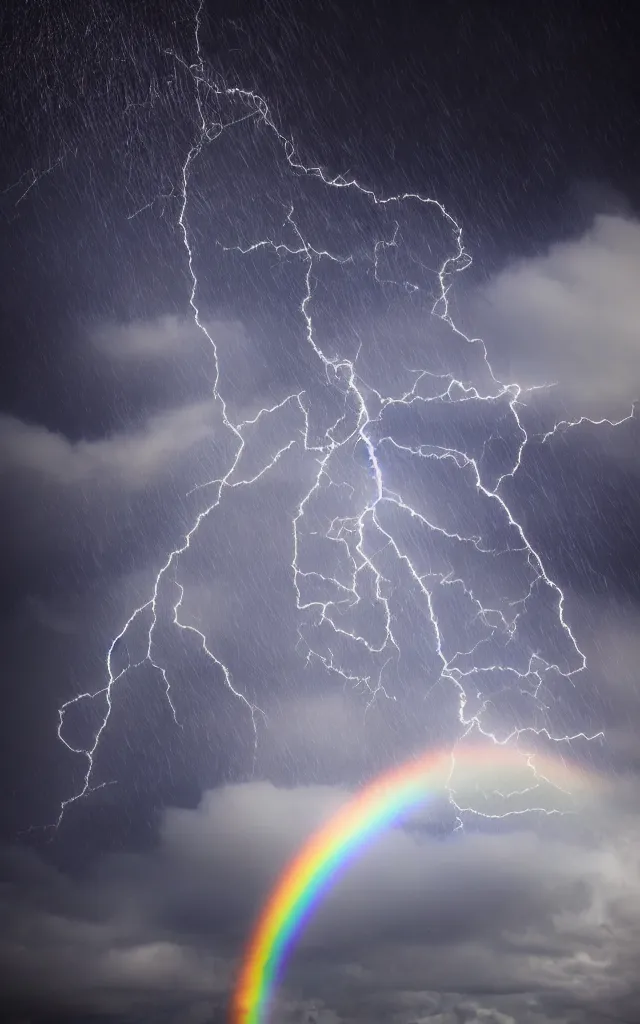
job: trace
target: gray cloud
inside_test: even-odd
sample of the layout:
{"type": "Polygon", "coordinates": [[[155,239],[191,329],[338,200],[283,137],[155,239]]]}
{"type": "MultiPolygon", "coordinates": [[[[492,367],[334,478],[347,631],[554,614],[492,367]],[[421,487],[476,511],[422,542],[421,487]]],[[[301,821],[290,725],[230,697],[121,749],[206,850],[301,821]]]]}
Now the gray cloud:
{"type": "Polygon", "coordinates": [[[73,441],[42,426],[27,423],[12,417],[1,417],[0,422],[0,472],[21,472],[35,477],[43,483],[63,487],[90,485],[105,487],[118,486],[137,491],[165,473],[172,462],[198,443],[211,438],[214,424],[218,417],[212,401],[203,401],[153,416],[140,428],[92,441],[73,441]]]}
{"type": "Polygon", "coordinates": [[[206,342],[202,332],[194,322],[192,317],[165,315],[152,320],[136,320],[129,323],[105,322],[94,325],[89,332],[90,340],[97,350],[112,359],[129,361],[138,360],[144,361],[172,357],[182,357],[193,356],[194,352],[201,350],[206,342]]]}
{"type": "Polygon", "coordinates": [[[483,334],[498,368],[505,378],[527,384],[556,384],[559,395],[574,412],[595,416],[616,414],[628,408],[629,403],[640,396],[640,295],[637,285],[640,274],[640,222],[618,216],[600,215],[582,237],[553,244],[545,254],[512,263],[490,280],[475,297],[469,316],[471,331],[483,334]]]}
{"type": "MultiPolygon", "coordinates": [[[[600,831],[620,829],[617,841],[585,846],[569,827],[559,836],[529,833],[471,837],[452,845],[395,833],[386,836],[329,898],[303,940],[282,999],[282,1020],[298,1021],[312,1011],[319,1024],[383,1020],[406,1024],[427,1020],[455,1023],[598,1019],[587,1008],[634,996],[640,913],[638,873],[632,853],[636,826],[599,815],[600,831]],[[584,1008],[569,1019],[567,1004],[584,1008]]],[[[210,1020],[224,1004],[240,943],[272,879],[311,828],[338,805],[344,794],[325,786],[284,790],[258,783],[206,793],[198,810],[167,810],[156,850],[147,856],[104,858],[84,881],[72,883],[45,871],[35,905],[14,888],[6,891],[3,960],[7,984],[17,1003],[29,1007],[29,990],[57,1005],[127,1014],[161,1004],[174,1020],[210,1020]]],[[[6,417],[0,423],[0,468],[11,478],[36,485],[39,495],[89,496],[90,501],[107,492],[129,495],[179,472],[186,456],[211,443],[217,419],[210,401],[193,403],[149,418],[143,426],[94,441],[72,442],[62,435],[6,417]]],[[[215,521],[187,576],[185,614],[227,636],[234,636],[234,613],[269,632],[264,607],[252,616],[249,602],[264,591],[264,570],[270,558],[251,507],[251,544],[241,488],[225,524],[215,521]],[[215,557],[216,583],[201,582],[208,557],[215,557]],[[244,536],[242,548],[221,542],[227,532],[244,536]],[[234,605],[237,576],[250,581],[234,605]]],[[[312,748],[320,774],[339,746],[359,748],[354,758],[342,757],[351,778],[363,748],[362,704],[345,715],[344,702],[319,695],[276,709],[272,746],[299,754],[312,748]]],[[[181,323],[170,319],[111,330],[111,358],[166,358],[182,342],[181,323]]],[[[294,406],[262,421],[239,469],[239,476],[252,477],[301,425],[294,406]]],[[[528,309],[527,329],[546,337],[542,315],[535,315],[538,280],[557,273],[561,292],[560,259],[523,264],[514,291],[528,309]]],[[[291,468],[284,459],[268,477],[279,486],[261,492],[269,543],[291,468]]],[[[556,346],[533,353],[533,332],[522,355],[538,368],[574,366],[561,331],[556,346]]],[[[628,708],[634,642],[611,634],[610,647],[624,654],[625,670],[618,706],[628,708]]],[[[499,333],[514,310],[509,289],[500,277],[492,284],[499,333]]],[[[58,632],[70,631],[69,622],[40,601],[30,608],[37,619],[58,632]]],[[[581,402],[595,385],[587,355],[571,385],[581,402]]],[[[628,714],[621,716],[617,748],[632,752],[628,714]]],[[[268,598],[276,628],[285,633],[283,608],[268,598]]],[[[279,519],[286,549],[285,572],[291,559],[287,519],[279,519]]],[[[558,246],[559,255],[581,266],[571,246],[558,246]]],[[[613,373],[610,394],[620,398],[619,380],[613,373]]],[[[261,666],[266,643],[257,645],[261,666]]],[[[244,361],[234,363],[240,380],[244,361]]]]}
{"type": "MultiPolygon", "coordinates": [[[[581,841],[569,818],[553,831],[518,831],[495,835],[472,833],[442,842],[396,830],[381,837],[333,888],[303,937],[279,998],[278,1021],[300,1021],[315,1008],[317,1024],[383,1020],[406,1024],[426,1019],[440,1022],[598,1020],[595,1007],[607,1008],[638,997],[635,966],[640,945],[640,877],[636,852],[638,821],[619,813],[616,834],[606,839],[581,841]],[[553,1003],[565,1011],[554,1016],[553,1003]]],[[[4,983],[16,1006],[33,1010],[37,1003],[123,1015],[159,1006],[170,1020],[212,1019],[225,1005],[239,949],[256,911],[278,873],[306,835],[340,805],[347,793],[323,785],[286,790],[258,782],[230,786],[205,794],[197,809],[165,811],[156,848],[150,854],[105,856],[82,879],[68,879],[25,852],[10,851],[3,857],[2,932],[0,955],[4,983]]]]}
{"type": "MultiPolygon", "coordinates": [[[[152,319],[140,319],[126,322],[104,321],[91,325],[86,333],[94,352],[103,357],[98,363],[106,364],[113,373],[116,390],[134,381],[143,382],[143,394],[156,390],[162,393],[202,393],[204,381],[205,391],[212,392],[215,380],[215,355],[217,359],[230,418],[237,422],[254,416],[261,408],[275,403],[262,397],[264,391],[271,383],[272,357],[239,320],[215,318],[202,313],[200,319],[204,329],[197,326],[193,315],[165,315],[152,319]]],[[[288,392],[279,386],[278,400],[285,397],[288,392]]]]}

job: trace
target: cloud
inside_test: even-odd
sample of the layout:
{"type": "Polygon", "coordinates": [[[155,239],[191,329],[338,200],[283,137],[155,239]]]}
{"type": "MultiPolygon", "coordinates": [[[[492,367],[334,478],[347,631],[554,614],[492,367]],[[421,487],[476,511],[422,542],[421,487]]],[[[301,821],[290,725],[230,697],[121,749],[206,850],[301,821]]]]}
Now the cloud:
{"type": "MultiPolygon", "coordinates": [[[[640,944],[640,876],[635,851],[639,822],[620,816],[618,836],[585,842],[567,819],[553,832],[513,831],[500,834],[468,834],[443,841],[395,830],[380,838],[333,888],[303,937],[279,997],[277,1020],[331,1023],[390,1020],[402,1024],[430,1021],[505,1024],[510,1021],[597,1020],[594,1009],[638,998],[636,967],[640,944]]],[[[39,1004],[115,1015],[162,1009],[168,1020],[215,1019],[224,1012],[238,954],[258,908],[277,875],[304,837],[340,805],[347,793],[325,785],[284,789],[255,781],[207,792],[197,809],[169,809],[164,814],[156,847],[148,853],[105,856],[83,877],[71,880],[25,851],[6,851],[1,864],[6,881],[0,900],[3,925],[0,955],[3,988],[22,1012],[36,1012],[39,1004]]]]}
{"type": "Polygon", "coordinates": [[[119,486],[137,490],[147,485],[164,472],[172,462],[198,443],[211,438],[217,412],[212,401],[204,401],[153,416],[142,426],[129,432],[121,432],[93,441],[73,441],[40,425],[28,423],[13,417],[0,417],[0,473],[23,472],[43,482],[63,487],[72,487],[84,485],[119,486]]]}
{"type": "MultiPolygon", "coordinates": [[[[429,1020],[445,1024],[588,1020],[589,1007],[636,996],[636,965],[640,948],[640,888],[633,850],[637,834],[631,822],[610,816],[601,831],[615,837],[585,844],[569,825],[557,835],[530,832],[468,837],[453,843],[395,833],[385,836],[329,898],[303,940],[282,999],[282,1021],[317,1020],[318,1024],[383,1020],[406,1024],[429,1020]],[[569,1019],[567,1005],[583,1008],[569,1019]]],[[[49,1004],[131,1015],[146,1006],[181,1021],[211,1020],[224,1006],[240,945],[271,882],[305,835],[345,799],[342,791],[324,785],[281,789],[262,782],[208,792],[197,809],[165,811],[155,850],[143,855],[104,858],[82,879],[73,881],[38,865],[37,897],[27,896],[14,880],[1,896],[4,918],[0,954],[6,986],[28,1013],[36,990],[49,1004]]],[[[53,491],[98,497],[107,489],[132,493],[173,474],[202,441],[209,444],[216,424],[212,403],[203,401],[151,417],[142,426],[95,441],[72,442],[61,434],[7,417],[0,421],[0,473],[37,483],[44,498],[53,491]]],[[[344,702],[316,695],[305,704],[288,699],[274,730],[280,749],[311,752],[319,764],[362,758],[362,706],[345,714],[344,702]]],[[[569,327],[554,348],[544,331],[544,305],[525,284],[556,274],[560,293],[566,286],[550,255],[520,266],[525,318],[516,358],[529,358],[546,380],[550,358],[571,370],[569,327]],[[545,342],[534,352],[533,325],[545,342]]],[[[137,325],[131,338],[123,328],[120,358],[164,356],[181,343],[180,327],[137,325]]],[[[198,552],[191,604],[219,624],[218,606],[226,604],[227,628],[232,600],[223,587],[199,584],[204,556],[198,552]]],[[[246,590],[256,592],[273,581],[264,544],[246,590]]],[[[283,442],[276,431],[290,432],[291,410],[261,433],[267,455],[283,442]]],[[[571,381],[581,402],[595,386],[587,358],[571,381]]],[[[37,602],[30,608],[40,621],[60,633],[70,627],[45,604],[37,602]]],[[[247,478],[269,459],[252,447],[242,468],[247,478]]],[[[495,307],[507,321],[511,294],[498,288],[495,307]]],[[[219,573],[227,549],[216,523],[215,556],[219,573]]],[[[256,621],[243,594],[238,604],[245,621],[256,621]]],[[[247,551],[228,550],[235,573],[247,551]]],[[[270,597],[282,632],[285,613],[270,597]]],[[[628,665],[633,665],[637,647],[628,642],[628,665]]],[[[272,473],[284,473],[285,459],[272,473]]],[[[557,314],[546,325],[562,323],[557,314]]]]}
{"type": "Polygon", "coordinates": [[[637,283],[640,278],[640,222],[619,216],[599,215],[583,237],[553,244],[545,254],[512,263],[495,276],[474,296],[470,320],[471,329],[486,338],[492,359],[503,377],[528,385],[555,383],[559,394],[572,408],[591,416],[615,413],[640,396],[640,292],[637,283]]]}
{"type": "Polygon", "coordinates": [[[90,331],[90,339],[96,349],[110,358],[118,360],[149,360],[178,357],[186,357],[203,348],[208,343],[203,333],[196,325],[192,317],[165,315],[155,319],[137,320],[126,323],[109,321],[94,325],[90,331]]]}
{"type": "Polygon", "coordinates": [[[94,350],[111,363],[120,388],[131,382],[144,381],[144,392],[155,389],[164,391],[169,383],[173,392],[185,386],[195,393],[201,392],[203,380],[208,391],[212,389],[215,378],[215,358],[216,354],[225,398],[233,418],[242,419],[250,408],[272,404],[259,398],[266,375],[270,377],[271,359],[240,321],[201,317],[202,328],[197,325],[193,315],[166,315],[151,319],[141,319],[127,322],[105,321],[93,324],[87,332],[94,350]],[[176,379],[176,367],[180,375],[176,379]]]}

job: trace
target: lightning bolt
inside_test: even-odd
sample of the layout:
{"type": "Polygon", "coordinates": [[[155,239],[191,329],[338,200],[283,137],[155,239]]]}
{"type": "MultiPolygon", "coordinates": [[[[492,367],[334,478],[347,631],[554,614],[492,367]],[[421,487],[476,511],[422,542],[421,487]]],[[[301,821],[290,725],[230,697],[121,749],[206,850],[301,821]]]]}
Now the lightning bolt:
{"type": "MultiPolygon", "coordinates": [[[[306,661],[367,693],[367,711],[377,700],[396,700],[389,678],[403,653],[397,630],[397,594],[409,587],[421,603],[438,670],[428,689],[447,683],[456,695],[457,717],[449,792],[460,825],[466,813],[481,813],[456,802],[454,782],[456,744],[474,734],[494,743],[519,746],[533,780],[517,794],[533,793],[548,780],[536,769],[534,740],[561,746],[602,737],[602,733],[556,736],[534,718],[549,711],[541,696],[549,679],[560,677],[572,685],[587,663],[566,617],[565,596],[511,508],[506,495],[530,441],[549,443],[556,434],[586,421],[562,421],[541,437],[529,437],[523,417],[528,388],[501,381],[493,370],[484,340],[468,336],[454,323],[449,297],[456,276],[471,265],[460,225],[440,201],[411,192],[382,197],[353,178],[327,174],[322,167],[303,164],[291,139],[283,134],[264,98],[250,90],[228,85],[208,75],[201,47],[202,2],[195,16],[195,58],[192,64],[171,53],[191,79],[198,123],[177,182],[163,198],[177,203],[177,220],[190,281],[189,305],[192,319],[210,346],[214,371],[212,394],[234,450],[225,473],[216,479],[195,483],[191,491],[206,495],[206,504],[162,564],[148,599],[135,608],[107,650],[105,685],[96,692],[79,694],[60,708],[58,734],[63,744],[85,759],[86,769],[80,789],[61,803],[58,825],[69,806],[94,790],[95,757],[110,717],[116,686],[125,674],[148,662],[162,679],[171,713],[179,726],[167,671],[158,652],[159,600],[165,585],[177,594],[168,626],[194,635],[224,684],[249,715],[253,729],[255,762],[262,711],[237,683],[202,631],[183,619],[184,586],[178,580],[181,556],[197,542],[200,524],[220,507],[228,491],[257,484],[294,448],[303,451],[315,465],[311,485],[296,507],[291,523],[292,549],[291,567],[292,597],[300,617],[297,646],[306,661]],[[195,247],[188,221],[192,173],[203,150],[244,121],[263,129],[276,145],[285,171],[297,179],[313,179],[327,189],[356,194],[378,212],[427,207],[439,217],[451,240],[450,251],[435,271],[436,292],[430,313],[480,357],[485,385],[424,369],[411,370],[412,385],[399,394],[385,394],[360,374],[359,358],[327,353],[314,324],[314,284],[322,267],[354,265],[354,253],[335,253],[307,239],[292,204],[284,213],[282,228],[288,239],[261,237],[247,244],[218,244],[221,254],[233,252],[240,256],[263,252],[299,265],[301,343],[308,346],[341,404],[342,413],[317,438],[311,428],[312,404],[303,389],[237,423],[231,415],[219,364],[217,344],[201,312],[195,247]],[[435,443],[406,444],[387,426],[395,411],[467,406],[499,412],[510,437],[517,439],[512,459],[497,477],[489,479],[479,454],[435,443]],[[446,527],[438,517],[389,483],[385,465],[387,455],[421,466],[441,466],[455,473],[466,493],[475,493],[497,517],[508,539],[502,546],[488,543],[482,535],[446,527]],[[410,523],[435,540],[490,559],[513,554],[522,559],[524,580],[520,596],[497,607],[485,606],[473,584],[451,566],[423,569],[412,555],[402,533],[410,523]],[[530,646],[528,664],[519,666],[508,654],[516,649],[522,620],[533,597],[543,594],[552,607],[568,653],[562,660],[530,646]],[[287,405],[299,422],[290,439],[255,473],[242,471],[248,433],[287,405]],[[483,635],[466,650],[457,650],[438,611],[439,595],[458,592],[483,635]],[[78,702],[103,700],[103,713],[90,746],[77,748],[65,739],[65,715],[78,702]],[[512,692],[529,699],[534,710],[530,725],[497,730],[485,722],[499,695],[512,692]],[[144,621],[147,639],[142,660],[115,671],[113,653],[137,621],[144,621]],[[318,534],[336,550],[340,570],[331,574],[318,562],[309,567],[304,544],[318,534]],[[377,613],[377,627],[368,632],[349,625],[349,615],[364,604],[368,593],[377,613]],[[320,527],[317,498],[330,491],[343,508],[320,527]],[[357,652],[370,667],[365,671],[355,671],[340,651],[357,652]],[[481,682],[490,676],[505,680],[502,690],[485,694],[481,682]],[[486,658],[499,642],[504,660],[486,658]]],[[[400,288],[408,297],[425,290],[422,284],[387,276],[384,259],[402,249],[401,227],[397,221],[391,233],[375,242],[367,256],[377,285],[400,288]]],[[[527,809],[553,813],[533,803],[527,809]]],[[[499,430],[489,441],[505,436],[499,430]]]]}

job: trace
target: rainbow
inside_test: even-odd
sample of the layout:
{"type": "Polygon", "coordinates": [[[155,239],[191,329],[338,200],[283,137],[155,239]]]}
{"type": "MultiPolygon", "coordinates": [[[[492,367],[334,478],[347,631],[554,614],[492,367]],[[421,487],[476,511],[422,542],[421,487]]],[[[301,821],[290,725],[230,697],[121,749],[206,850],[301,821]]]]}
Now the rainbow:
{"type": "MultiPolygon", "coordinates": [[[[444,792],[451,777],[453,764],[451,751],[436,751],[388,771],[355,795],[329,820],[315,832],[284,870],[261,911],[247,945],[232,998],[230,1024],[267,1024],[273,996],[295,942],[340,870],[347,866],[369,841],[408,814],[444,792]]],[[[522,770],[526,763],[526,755],[520,750],[491,744],[481,747],[457,748],[455,755],[455,770],[467,769],[476,785],[483,776],[483,770],[507,772],[511,778],[516,767],[522,770]]],[[[537,755],[535,764],[543,779],[563,789],[568,781],[584,785],[585,774],[559,760],[537,755]]]]}

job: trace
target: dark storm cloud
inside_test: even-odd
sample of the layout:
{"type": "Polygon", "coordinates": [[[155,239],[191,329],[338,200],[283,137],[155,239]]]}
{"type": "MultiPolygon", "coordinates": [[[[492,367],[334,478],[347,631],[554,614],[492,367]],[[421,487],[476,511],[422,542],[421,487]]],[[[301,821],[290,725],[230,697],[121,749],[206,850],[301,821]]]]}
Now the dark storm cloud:
{"type": "MultiPolygon", "coordinates": [[[[183,163],[198,131],[193,4],[59,1],[6,10],[2,72],[11,115],[0,114],[8,162],[1,200],[3,341],[9,356],[0,384],[0,485],[6,510],[2,643],[10,696],[1,721],[8,833],[56,818],[61,800],[81,789],[87,762],[57,741],[58,709],[65,699],[105,687],[107,648],[213,492],[191,489],[227,472],[235,446],[210,396],[216,374],[208,343],[189,316],[190,275],[178,221],[183,163]]],[[[303,416],[294,401],[246,428],[247,446],[219,510],[207,518],[179,567],[183,620],[203,631],[240,692],[259,703],[257,755],[249,711],[205,654],[197,634],[173,629],[178,589],[171,570],[159,591],[154,653],[170,678],[175,722],[161,673],[146,665],[119,678],[91,782],[102,787],[72,807],[42,855],[7,852],[0,946],[3,985],[17,1014],[92,1014],[189,1024],[222,1020],[239,949],[257,908],[282,864],[350,785],[459,733],[459,693],[441,679],[429,618],[401,572],[388,565],[403,658],[390,667],[318,628],[318,656],[306,658],[309,621],[297,614],[292,581],[292,520],[318,466],[302,448],[303,416]],[[290,787],[261,782],[225,786],[253,771],[290,787]],[[244,486],[293,439],[295,443],[256,484],[244,486]],[[344,679],[333,667],[342,657],[355,678],[344,679]]],[[[532,398],[531,433],[547,429],[559,415],[619,415],[637,395],[639,224],[618,212],[586,224],[560,208],[568,179],[601,172],[636,182],[624,55],[633,33],[606,47],[615,19],[568,5],[535,13],[445,4],[421,26],[411,7],[317,5],[309,12],[283,1],[238,14],[235,5],[204,3],[201,37],[213,74],[264,93],[284,130],[299,138],[304,155],[389,194],[407,188],[441,197],[460,218],[476,262],[450,292],[505,379],[558,385],[532,398]],[[505,262],[513,249],[538,255],[505,262]]],[[[486,672],[497,657],[524,671],[531,651],[569,661],[555,606],[532,594],[517,641],[482,647],[487,722],[502,731],[536,720],[561,733],[609,728],[607,743],[577,741],[572,752],[615,771],[625,800],[594,809],[589,822],[435,841],[436,828],[387,835],[323,906],[292,966],[276,1022],[327,1024],[600,1024],[608,1013],[638,1019],[637,659],[637,433],[633,422],[617,429],[580,427],[543,444],[533,437],[506,495],[566,596],[566,613],[590,666],[572,681],[545,674],[535,708],[513,670],[486,672]]],[[[442,260],[452,244],[435,207],[372,212],[370,200],[289,171],[273,138],[251,118],[228,127],[192,164],[186,213],[203,317],[219,351],[221,392],[234,422],[305,390],[314,441],[343,410],[304,334],[305,261],[267,247],[249,256],[223,250],[264,238],[296,248],[288,204],[313,245],[356,257],[352,264],[316,261],[310,309],[325,351],[355,357],[368,385],[402,394],[421,367],[492,389],[481,351],[429,316],[442,260]],[[377,249],[379,276],[410,286],[375,283],[372,245],[397,231],[402,244],[377,249]]],[[[380,430],[407,444],[447,444],[474,453],[490,484],[513,462],[521,439],[502,399],[386,411],[380,430]]],[[[514,538],[470,474],[405,455],[381,443],[386,478],[446,526],[480,534],[502,551],[514,538]]],[[[506,607],[528,590],[531,564],[520,548],[488,560],[469,545],[433,544],[400,512],[394,525],[423,571],[464,577],[477,595],[506,607]]],[[[335,549],[317,539],[354,480],[358,499],[372,482],[366,458],[349,454],[311,509],[300,556],[307,568],[334,569],[335,549]]],[[[433,587],[451,650],[475,651],[485,628],[465,588],[444,582],[433,587]]],[[[90,748],[105,707],[104,694],[73,706],[60,728],[69,746],[90,748]]],[[[143,617],[113,652],[116,672],[146,655],[149,619],[143,617]]],[[[364,598],[339,621],[382,635],[373,602],[364,598]]],[[[205,116],[232,122],[247,109],[206,95],[205,116]]],[[[432,398],[443,387],[436,376],[422,382],[432,398]]],[[[469,685],[469,711],[483,703],[469,685]]]]}
{"type": "MultiPolygon", "coordinates": [[[[552,413],[575,415],[624,415],[640,386],[635,370],[636,280],[640,249],[638,223],[618,217],[600,217],[584,236],[568,242],[558,242],[545,255],[507,267],[488,282],[473,302],[468,327],[486,338],[491,358],[506,377],[528,385],[548,382],[556,385],[544,395],[552,413]]],[[[82,491],[82,501],[110,491],[139,492],[184,467],[183,455],[201,442],[211,441],[218,412],[205,397],[197,375],[182,407],[159,408],[143,422],[132,420],[102,437],[84,441],[30,421],[5,416],[0,424],[0,469],[11,492],[23,493],[22,512],[26,514],[44,504],[65,506],[63,489],[82,491]]],[[[190,319],[167,315],[154,320],[95,324],[87,333],[110,369],[125,361],[133,382],[145,363],[151,365],[150,387],[156,374],[160,391],[166,391],[166,378],[184,370],[184,360],[196,358],[199,366],[210,360],[209,344],[190,319]],[[168,359],[172,368],[161,369],[168,359]]],[[[237,419],[252,415],[265,403],[256,354],[262,343],[239,324],[213,322],[206,324],[219,350],[223,377],[232,392],[241,379],[245,407],[232,409],[237,419]]],[[[415,320],[371,323],[368,332],[381,345],[386,333],[407,338],[408,354],[418,346],[425,326],[415,320]]],[[[623,428],[613,433],[595,435],[593,444],[606,445],[602,454],[631,466],[635,434],[623,428]]],[[[367,379],[369,360],[374,384],[380,369],[365,350],[361,372],[367,379]]],[[[455,357],[452,338],[442,338],[443,367],[455,357]]],[[[468,434],[476,425],[465,426],[461,410],[456,429],[468,434]]],[[[113,393],[132,385],[114,378],[113,393]]],[[[38,524],[41,543],[46,543],[46,531],[38,524]]],[[[442,413],[431,407],[430,420],[442,413]]],[[[288,393],[281,387],[274,401],[288,393]]],[[[464,281],[457,285],[464,300],[464,281]]],[[[542,474],[549,459],[542,457],[542,474]]],[[[489,435],[492,423],[481,429],[489,435]]]]}
{"type": "Polygon", "coordinates": [[[151,418],[141,429],[94,441],[72,441],[43,427],[9,418],[0,421],[0,473],[31,476],[35,492],[54,487],[74,489],[85,486],[109,489],[137,490],[150,485],[171,468],[171,464],[199,442],[211,439],[213,423],[220,418],[210,400],[151,418]]]}
{"type": "MultiPolygon", "coordinates": [[[[313,479],[314,460],[302,458],[298,443],[254,486],[225,492],[223,507],[202,523],[197,542],[181,562],[184,619],[203,630],[231,670],[235,683],[268,713],[259,744],[260,769],[281,778],[356,779],[384,764],[397,747],[419,750],[446,737],[447,722],[456,721],[457,695],[451,686],[430,686],[437,665],[431,654],[432,638],[422,628],[401,668],[383,680],[394,702],[381,691],[363,719],[372,694],[364,689],[342,696],[342,680],[313,659],[306,665],[291,582],[292,522],[298,503],[313,479]],[[359,735],[361,744],[348,743],[350,735],[359,735]]],[[[66,559],[65,573],[79,559],[85,584],[72,583],[70,596],[41,591],[37,580],[19,579],[23,619],[75,636],[83,668],[75,692],[65,679],[79,677],[70,645],[38,678],[65,677],[64,698],[104,686],[105,650],[135,606],[148,596],[154,573],[208,499],[206,489],[191,496],[185,507],[176,495],[227,470],[230,450],[215,406],[205,397],[131,423],[104,437],[79,442],[43,426],[5,417],[0,445],[8,503],[20,517],[19,546],[26,554],[66,559]],[[86,551],[91,550],[97,578],[91,582],[86,551]],[[94,636],[90,673],[83,666],[94,636]],[[104,594],[108,615],[101,610],[97,587],[104,594]]],[[[573,530],[573,501],[591,488],[599,494],[601,465],[585,462],[582,440],[564,469],[561,438],[535,448],[535,460],[524,459],[522,512],[530,533],[543,551],[559,549],[560,580],[568,591],[567,614],[583,647],[594,636],[590,680],[574,695],[554,683],[554,726],[561,732],[595,732],[616,720],[620,730],[617,756],[633,759],[633,735],[627,725],[637,706],[633,691],[611,697],[610,670],[598,657],[599,615],[580,611],[570,590],[580,591],[580,576],[595,560],[579,552],[591,534],[573,530]],[[553,487],[557,496],[541,516],[537,510],[529,522],[527,487],[534,495],[553,487]],[[574,491],[562,487],[577,464],[580,484],[574,491]],[[557,523],[553,538],[544,533],[557,523]]],[[[87,333],[95,364],[147,377],[151,370],[170,381],[184,364],[183,351],[198,353],[204,341],[190,320],[167,316],[148,321],[96,323],[87,333]]],[[[179,643],[167,653],[176,679],[173,695],[182,722],[197,718],[192,761],[198,761],[203,785],[212,785],[206,767],[207,729],[214,726],[224,682],[204,663],[180,662],[185,652],[179,643]],[[202,676],[202,683],[179,683],[187,666],[190,679],[202,676]],[[193,715],[196,686],[198,714],[193,715]]],[[[476,420],[470,403],[460,408],[429,406],[422,420],[413,412],[384,420],[384,429],[409,442],[420,440],[426,427],[447,443],[473,444],[480,451],[505,410],[492,407],[476,420]]],[[[265,401],[254,359],[259,342],[243,324],[212,319],[206,325],[218,345],[224,381],[238,382],[250,406],[232,411],[240,418],[253,416],[265,401]]],[[[234,479],[251,479],[302,429],[300,411],[293,402],[246,429],[247,447],[234,479]]],[[[477,556],[477,566],[466,557],[461,567],[483,599],[519,597],[518,568],[477,556]]],[[[396,471],[400,488],[421,503],[426,481],[417,462],[396,463],[385,457],[385,473],[396,471]]],[[[426,326],[415,316],[395,324],[388,314],[378,325],[369,313],[371,329],[382,337],[408,327],[407,350],[417,346],[426,326]]],[[[445,489],[440,505],[446,513],[445,524],[457,526],[461,515],[471,533],[485,512],[468,501],[452,508],[445,489]]],[[[98,779],[127,779],[128,744],[118,744],[116,762],[109,755],[98,779]]],[[[502,730],[522,722],[522,710],[503,704],[490,720],[502,730]]],[[[118,706],[133,708],[134,683],[115,689],[118,706]]],[[[460,646],[465,611],[453,606],[446,611],[457,621],[455,641],[460,646]]],[[[623,428],[609,429],[607,457],[618,451],[623,428]]],[[[16,666],[24,665],[22,629],[8,647],[16,647],[16,666]]],[[[590,233],[570,248],[573,260],[581,243],[589,257],[594,236],[590,233]]],[[[521,274],[539,274],[540,259],[519,265],[521,274]]],[[[144,653],[143,633],[132,643],[132,661],[144,653]]],[[[616,310],[601,302],[601,316],[615,323],[616,310]]],[[[544,375],[548,349],[539,343],[540,373],[544,375]]],[[[68,716],[69,740],[76,738],[76,718],[68,716]]],[[[612,544],[619,542],[619,530],[610,517],[603,528],[617,532],[612,544]]],[[[506,343],[487,338],[490,355],[506,343]]],[[[180,737],[170,731],[167,740],[174,752],[180,737]]],[[[68,781],[59,788],[64,797],[74,790],[68,781]]],[[[55,748],[55,707],[49,727],[55,748]]],[[[428,479],[432,503],[438,481],[428,479]]],[[[238,705],[243,732],[249,720],[238,705]]],[[[590,453],[604,432],[594,432],[590,453]]],[[[378,668],[368,668],[375,689],[378,668]]],[[[353,669],[363,674],[360,654],[353,669]]],[[[417,544],[408,528],[405,542],[417,544]]],[[[611,350],[619,344],[612,329],[611,350]]],[[[625,346],[625,320],[619,345],[625,346]]]]}
{"type": "MultiPolygon", "coordinates": [[[[636,995],[635,956],[640,938],[640,878],[635,850],[639,822],[619,805],[589,808],[591,840],[579,839],[582,826],[564,818],[553,832],[516,831],[498,835],[467,834],[439,841],[394,830],[381,838],[336,885],[304,936],[279,997],[277,1019],[297,1021],[304,1007],[324,1008],[325,1019],[341,1022],[390,1019],[405,1024],[426,1017],[444,1021],[472,1020],[468,1010],[476,1005],[478,1020],[554,1020],[553,1004],[574,1010],[562,1020],[599,1021],[597,1010],[619,1006],[636,995]],[[598,823],[607,827],[608,836],[598,838],[598,823]]],[[[156,847],[145,854],[112,856],[98,860],[82,878],[72,881],[23,850],[3,854],[3,937],[0,949],[4,986],[17,1010],[105,1012],[127,1016],[160,1012],[174,1021],[208,1019],[225,1004],[238,950],[258,906],[280,870],[308,832],[341,805],[345,792],[322,785],[283,790],[266,783],[247,783],[206,793],[196,810],[165,810],[156,847]]]]}
{"type": "Polygon", "coordinates": [[[0,479],[4,494],[2,522],[15,538],[6,558],[5,569],[16,580],[11,592],[19,599],[27,592],[34,597],[46,589],[46,576],[55,563],[67,577],[85,560],[88,548],[96,553],[95,571],[112,577],[133,565],[142,570],[158,557],[153,555],[164,542],[163,511],[182,475],[187,490],[188,467],[210,469],[226,446],[220,438],[220,416],[212,400],[203,399],[147,416],[143,421],[90,440],[71,438],[60,431],[13,417],[0,417],[0,479]],[[138,529],[141,521],[147,524],[143,536],[138,529]],[[122,548],[129,548],[123,561],[122,548]]]}
{"type": "MultiPolygon", "coordinates": [[[[149,541],[156,551],[175,540],[180,516],[176,491],[184,495],[194,484],[214,478],[226,470],[229,441],[222,424],[221,414],[202,375],[203,359],[212,360],[211,344],[191,320],[169,316],[155,320],[85,325],[80,339],[63,361],[67,381],[88,406],[85,437],[29,419],[0,415],[0,478],[4,490],[3,515],[12,530],[18,522],[11,561],[18,551],[27,564],[41,557],[72,557],[89,543],[97,550],[114,550],[129,535],[129,552],[140,546],[142,569],[149,558],[149,541]],[[103,395],[96,395],[95,383],[102,375],[109,390],[108,400],[131,393],[126,403],[130,408],[111,429],[96,428],[93,409],[101,407],[103,395]],[[172,505],[175,514],[165,541],[158,510],[172,505]],[[191,357],[191,379],[185,388],[177,389],[172,384],[191,357]],[[146,399],[136,409],[135,400],[143,387],[146,399]],[[144,537],[136,526],[145,521],[144,537]]],[[[216,344],[225,348],[224,364],[232,374],[245,374],[251,361],[251,346],[240,324],[210,322],[206,325],[216,344]]],[[[109,575],[120,570],[117,560],[108,564],[109,575]]]]}

